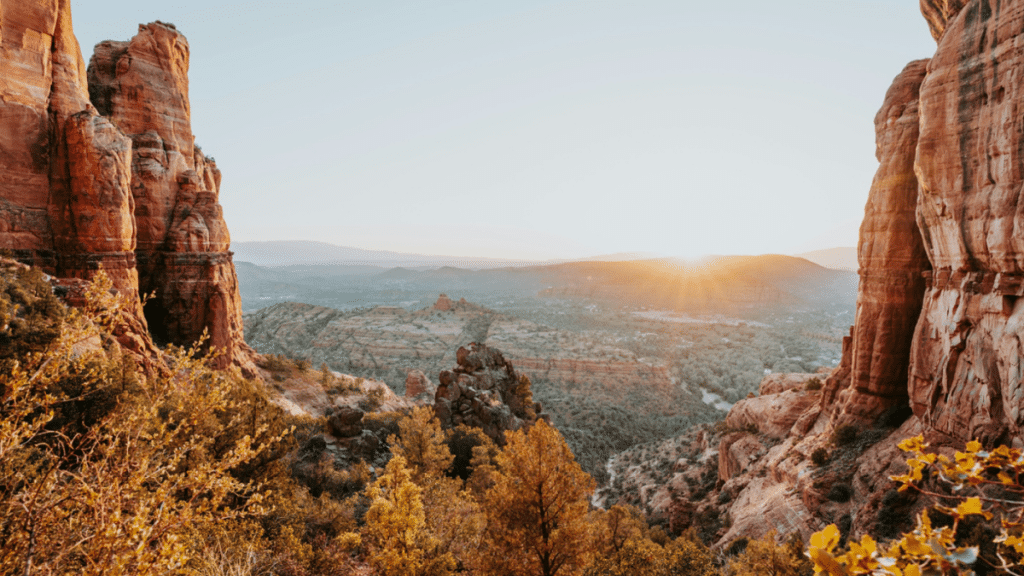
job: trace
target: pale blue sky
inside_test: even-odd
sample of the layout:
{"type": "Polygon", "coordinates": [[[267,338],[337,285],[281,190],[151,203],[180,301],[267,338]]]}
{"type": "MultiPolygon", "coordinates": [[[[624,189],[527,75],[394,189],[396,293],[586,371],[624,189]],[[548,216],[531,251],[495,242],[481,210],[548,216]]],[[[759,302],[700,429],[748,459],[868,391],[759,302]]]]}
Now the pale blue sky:
{"type": "Polygon", "coordinates": [[[131,38],[140,22],[171,21],[190,39],[190,82],[194,134],[206,153],[215,156],[224,175],[220,199],[234,240],[308,239],[364,248],[441,254],[527,258],[574,257],[633,250],[672,255],[786,253],[853,244],[876,163],[872,120],[892,79],[909,60],[931,56],[935,46],[915,0],[736,0],[731,2],[679,0],[460,0],[254,1],[198,0],[73,2],[74,24],[86,61],[99,40],[131,38]]]}

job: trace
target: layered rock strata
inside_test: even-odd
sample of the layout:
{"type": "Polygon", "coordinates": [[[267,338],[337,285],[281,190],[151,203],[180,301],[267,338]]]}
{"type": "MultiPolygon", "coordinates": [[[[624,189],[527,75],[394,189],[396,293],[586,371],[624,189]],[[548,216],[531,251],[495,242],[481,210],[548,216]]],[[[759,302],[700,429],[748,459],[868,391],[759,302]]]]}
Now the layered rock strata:
{"type": "Polygon", "coordinates": [[[218,201],[220,174],[214,163],[197,149],[191,132],[188,93],[188,41],[171,26],[157,22],[142,26],[131,42],[100,43],[87,71],[72,30],[69,0],[34,0],[26,2],[7,2],[0,6],[0,197],[0,248],[12,251],[17,258],[60,278],[88,280],[102,269],[134,305],[136,339],[148,340],[147,329],[163,342],[189,345],[208,330],[211,345],[226,352],[218,361],[220,365],[236,364],[253,375],[252,353],[243,340],[237,282],[228,246],[229,238],[218,201]],[[143,315],[139,293],[155,292],[143,315]]]}
{"type": "Polygon", "coordinates": [[[909,64],[893,82],[875,119],[876,139],[876,156],[880,164],[873,181],[860,231],[858,254],[860,279],[855,325],[853,333],[849,382],[839,395],[836,414],[840,424],[871,421],[887,409],[907,402],[907,378],[911,340],[918,317],[925,288],[923,273],[931,268],[916,221],[918,185],[914,170],[919,125],[918,92],[926,73],[927,60],[919,60],[909,64]]]}
{"type": "Polygon", "coordinates": [[[1024,98],[1024,52],[1024,1],[970,1],[947,24],[920,90],[920,134],[915,166],[921,188],[918,205],[918,222],[934,271],[926,277],[928,287],[913,342],[909,395],[914,412],[932,429],[962,440],[978,438],[987,443],[1006,442],[1020,435],[1024,417],[1024,305],[1024,169],[1024,120],[1019,111],[1024,98]]]}

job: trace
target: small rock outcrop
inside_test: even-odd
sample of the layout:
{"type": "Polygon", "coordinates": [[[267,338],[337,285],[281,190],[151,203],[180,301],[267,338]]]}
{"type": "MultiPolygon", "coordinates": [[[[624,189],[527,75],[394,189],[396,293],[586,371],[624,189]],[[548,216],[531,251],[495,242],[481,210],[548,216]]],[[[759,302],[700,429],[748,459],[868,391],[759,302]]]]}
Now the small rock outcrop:
{"type": "Polygon", "coordinates": [[[473,343],[466,347],[460,347],[456,353],[457,367],[439,373],[439,383],[435,396],[435,412],[443,427],[450,428],[463,424],[480,428],[493,440],[499,444],[504,445],[504,432],[518,430],[542,418],[540,405],[533,402],[529,387],[529,379],[517,374],[512,365],[499,351],[480,344],[473,343]]]}
{"type": "Polygon", "coordinates": [[[453,307],[453,304],[449,297],[443,293],[439,295],[437,300],[433,306],[433,309],[437,311],[451,311],[453,307]]]}
{"type": "Polygon", "coordinates": [[[209,344],[223,351],[219,365],[235,364],[251,375],[256,373],[252,351],[244,344],[237,281],[229,250],[229,237],[217,199],[221,175],[212,159],[200,153],[191,131],[188,94],[188,42],[173,26],[157,22],[140,26],[138,35],[129,42],[106,42],[99,44],[87,70],[72,30],[69,0],[30,0],[5,3],[0,13],[3,54],[0,63],[0,191],[0,248],[12,251],[17,259],[59,278],[89,280],[102,268],[119,291],[135,303],[134,339],[148,340],[151,332],[159,342],[190,345],[206,330],[210,335],[209,344]],[[156,293],[143,312],[139,293],[156,293]]]}
{"type": "Polygon", "coordinates": [[[405,381],[405,396],[409,398],[416,398],[424,395],[433,398],[436,392],[436,387],[422,371],[418,370],[410,370],[405,381]]]}

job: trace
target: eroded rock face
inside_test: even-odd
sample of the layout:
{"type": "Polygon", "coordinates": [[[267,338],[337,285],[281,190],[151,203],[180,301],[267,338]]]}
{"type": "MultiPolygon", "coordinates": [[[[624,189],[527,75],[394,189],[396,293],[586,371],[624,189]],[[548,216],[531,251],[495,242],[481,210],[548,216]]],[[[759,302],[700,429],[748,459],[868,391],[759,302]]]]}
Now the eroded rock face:
{"type": "Polygon", "coordinates": [[[939,40],[949,24],[957,15],[967,3],[969,0],[920,0],[920,9],[927,22],[933,38],[939,40]]]}
{"type": "Polygon", "coordinates": [[[145,312],[154,336],[162,342],[191,343],[209,330],[209,345],[226,352],[218,361],[219,365],[237,364],[252,373],[251,351],[244,343],[237,279],[229,250],[230,238],[218,200],[221,175],[213,159],[204,155],[196,144],[191,130],[188,91],[189,46],[185,37],[170,24],[158,22],[139,26],[139,33],[129,42],[104,42],[98,45],[88,68],[90,97],[97,109],[132,140],[131,188],[136,204],[137,242],[136,253],[140,270],[140,289],[145,293],[155,293],[145,312]]]}
{"type": "Polygon", "coordinates": [[[916,222],[918,184],[914,171],[919,125],[918,93],[926,72],[927,60],[919,60],[909,64],[893,82],[875,119],[876,135],[876,156],[880,163],[871,188],[860,232],[858,251],[860,280],[851,361],[850,383],[839,394],[836,416],[839,424],[870,422],[891,406],[907,403],[907,379],[911,339],[921,306],[925,285],[922,273],[931,269],[916,222]]]}
{"type": "Polygon", "coordinates": [[[474,342],[467,347],[460,347],[456,353],[457,363],[455,368],[441,372],[435,396],[434,410],[443,427],[450,428],[462,424],[481,428],[496,444],[505,445],[504,432],[518,430],[544,417],[539,404],[531,403],[526,395],[525,382],[516,372],[512,365],[499,351],[474,342]]]}
{"type": "Polygon", "coordinates": [[[1019,435],[1024,421],[1024,347],[1021,343],[1024,309],[1019,303],[1024,291],[1024,123],[1019,107],[1024,98],[1024,86],[1018,81],[1024,72],[1024,54],[1018,49],[1023,40],[1024,2],[971,2],[951,21],[940,40],[920,92],[921,105],[920,138],[915,167],[921,187],[917,218],[934,271],[929,276],[921,317],[914,335],[909,393],[914,412],[931,428],[959,439],[979,438],[991,442],[1007,441],[1007,434],[1019,435]]]}
{"type": "MultiPolygon", "coordinates": [[[[218,363],[240,365],[247,374],[255,374],[251,350],[244,344],[236,276],[228,249],[230,240],[217,198],[221,176],[213,161],[198,151],[191,132],[188,96],[188,43],[172,26],[158,23],[140,26],[140,33],[130,42],[106,42],[99,45],[88,73],[71,26],[70,0],[30,0],[0,4],[0,202],[0,248],[12,250],[17,258],[60,278],[90,280],[102,267],[117,289],[136,302],[140,292],[157,292],[144,314],[138,305],[135,337],[148,340],[147,329],[164,341],[188,346],[206,330],[211,332],[210,344],[226,351],[218,363]]],[[[155,349],[150,342],[140,349],[155,349]]]]}

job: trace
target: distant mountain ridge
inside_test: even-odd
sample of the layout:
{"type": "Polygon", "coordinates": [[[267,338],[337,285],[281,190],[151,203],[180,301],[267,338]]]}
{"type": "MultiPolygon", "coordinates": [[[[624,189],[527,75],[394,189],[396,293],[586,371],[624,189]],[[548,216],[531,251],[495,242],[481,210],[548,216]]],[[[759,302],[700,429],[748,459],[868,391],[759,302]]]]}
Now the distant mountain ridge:
{"type": "Polygon", "coordinates": [[[627,261],[653,258],[654,254],[642,252],[628,252],[594,256],[577,259],[536,260],[462,256],[418,254],[383,250],[373,250],[342,246],[316,241],[237,241],[232,244],[235,261],[247,262],[266,267],[317,265],[375,265],[388,269],[397,267],[408,268],[420,268],[451,267],[473,270],[553,264],[574,261],[627,261]]]}
{"type": "Polygon", "coordinates": [[[803,258],[824,267],[839,270],[845,270],[856,271],[859,269],[857,247],[835,247],[837,248],[824,249],[801,253],[794,256],[803,258]]]}

